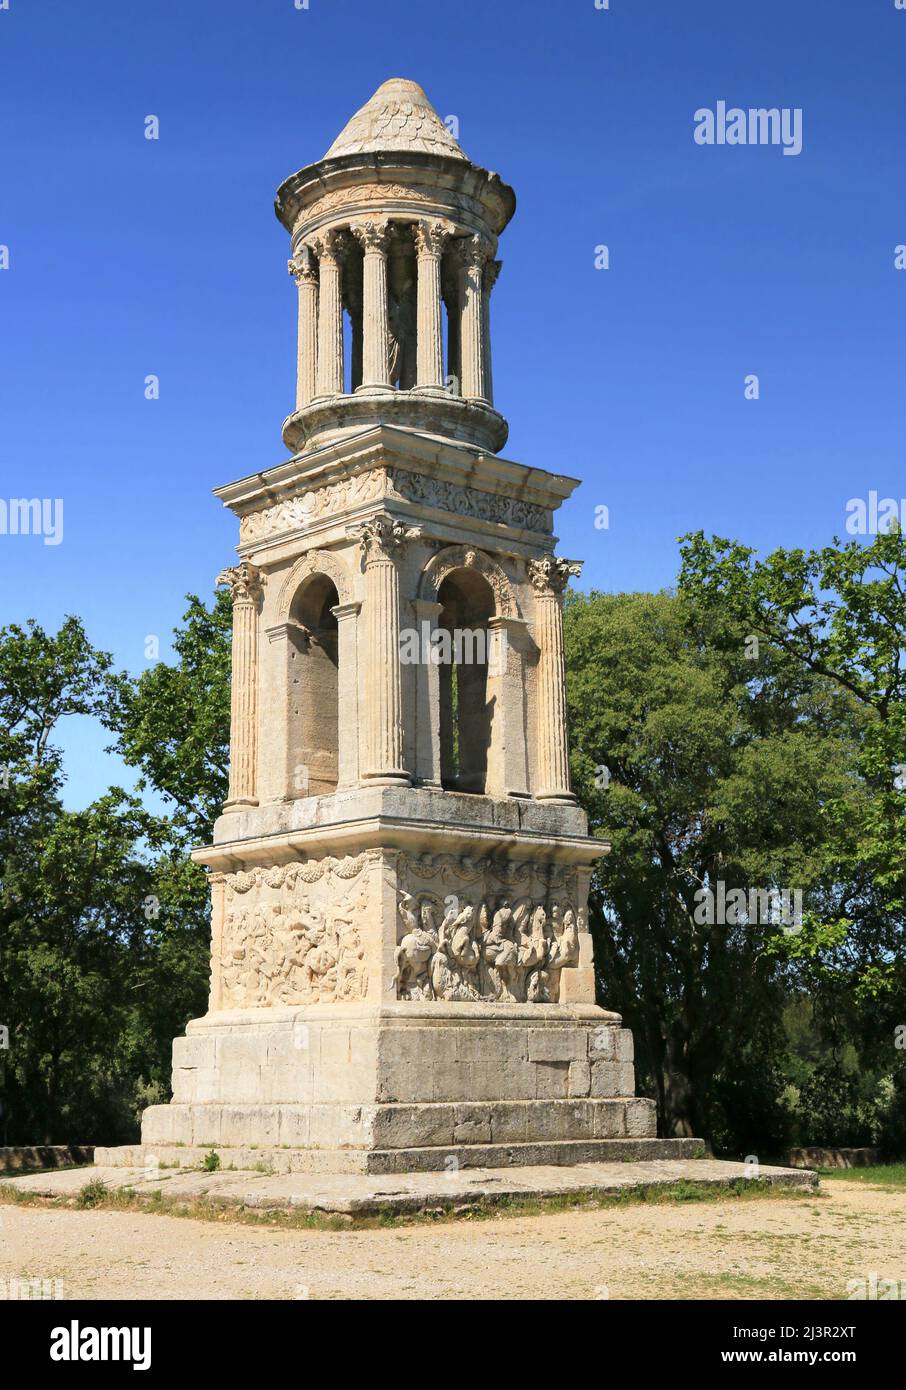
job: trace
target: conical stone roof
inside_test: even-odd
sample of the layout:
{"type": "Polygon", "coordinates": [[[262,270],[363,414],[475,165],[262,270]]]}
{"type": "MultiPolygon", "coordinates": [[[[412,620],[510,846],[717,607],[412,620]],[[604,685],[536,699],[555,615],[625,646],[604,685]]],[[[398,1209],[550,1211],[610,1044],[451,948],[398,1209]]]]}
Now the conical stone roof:
{"type": "Polygon", "coordinates": [[[415,82],[401,78],[392,78],[382,84],[366,104],[352,117],[325,155],[325,159],[357,154],[383,152],[417,152],[443,156],[468,162],[467,157],[439,118],[422,88],[415,82]]]}

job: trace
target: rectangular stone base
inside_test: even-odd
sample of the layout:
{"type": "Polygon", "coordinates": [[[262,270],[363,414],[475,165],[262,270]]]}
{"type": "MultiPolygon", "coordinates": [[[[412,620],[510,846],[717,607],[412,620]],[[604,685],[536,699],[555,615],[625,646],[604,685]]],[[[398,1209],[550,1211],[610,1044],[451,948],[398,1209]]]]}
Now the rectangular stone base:
{"type": "MultiPolygon", "coordinates": [[[[217,1011],[189,1024],[186,1037],[174,1041],[173,1102],[145,1110],[141,1149],[100,1150],[96,1163],[192,1166],[213,1148],[232,1169],[264,1164],[275,1171],[392,1173],[459,1167],[595,1162],[602,1155],[638,1158],[637,1142],[656,1142],[655,1102],[635,1096],[632,1038],[618,1016],[588,1004],[488,1004],[409,1001],[377,1007],[357,1004],[217,1011]]],[[[700,1147],[694,1144],[664,1155],[687,1157],[700,1147]]]]}

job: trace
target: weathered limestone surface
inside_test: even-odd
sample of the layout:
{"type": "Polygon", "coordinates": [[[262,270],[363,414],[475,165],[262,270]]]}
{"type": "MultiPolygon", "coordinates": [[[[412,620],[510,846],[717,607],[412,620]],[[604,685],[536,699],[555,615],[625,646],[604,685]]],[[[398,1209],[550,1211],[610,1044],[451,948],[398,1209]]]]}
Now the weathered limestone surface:
{"type": "MultiPolygon", "coordinates": [[[[234,616],[230,792],[210,845],[194,853],[212,881],[212,943],[209,1012],[173,1044],[173,1102],[146,1111],[142,1136],[146,1149],[265,1149],[301,1167],[392,1172],[478,1164],[577,1163],[656,1147],[654,1103],[636,1097],[631,1035],[597,1004],[587,898],[593,865],[610,846],[592,837],[570,787],[562,623],[563,591],[582,566],[556,556],[553,516],[576,480],[500,458],[507,424],[493,407],[489,294],[499,275],[498,238],[515,210],[512,189],[465,157],[415,84],[393,78],[358,113],[324,159],[287,179],[277,194],[277,214],[291,236],[290,268],[300,295],[295,407],[282,432],[293,457],[216,490],[239,519],[239,563],[220,577],[231,588],[234,616]],[[343,312],[350,316],[349,361],[344,350],[343,312]]],[[[679,1141],[663,1153],[692,1154],[697,1141],[679,1141]]]]}
{"type": "MultiPolygon", "coordinates": [[[[182,1202],[200,1198],[227,1208],[246,1207],[275,1210],[341,1213],[346,1215],[405,1214],[522,1199],[554,1198],[568,1194],[604,1195],[641,1187],[661,1187],[690,1182],[724,1186],[752,1176],[746,1164],[690,1156],[689,1141],[650,1141],[635,1146],[638,1152],[567,1166],[536,1163],[529,1166],[453,1167],[382,1176],[372,1172],[320,1173],[288,1165],[299,1156],[276,1150],[273,1156],[284,1163],[263,1163],[260,1150],[234,1151],[245,1166],[213,1172],[179,1169],[174,1153],[189,1157],[183,1149],[155,1159],[139,1149],[130,1150],[131,1166],[109,1166],[109,1159],[94,1174],[111,1189],[124,1188],[155,1201],[158,1194],[182,1202]]],[[[43,1174],[29,1174],[11,1179],[11,1187],[53,1198],[76,1197],[85,1180],[84,1170],[43,1174]]],[[[761,1166],[759,1180],[773,1186],[814,1190],[819,1182],[814,1172],[761,1166]]],[[[190,1154],[197,1165],[203,1153],[190,1154]]]]}

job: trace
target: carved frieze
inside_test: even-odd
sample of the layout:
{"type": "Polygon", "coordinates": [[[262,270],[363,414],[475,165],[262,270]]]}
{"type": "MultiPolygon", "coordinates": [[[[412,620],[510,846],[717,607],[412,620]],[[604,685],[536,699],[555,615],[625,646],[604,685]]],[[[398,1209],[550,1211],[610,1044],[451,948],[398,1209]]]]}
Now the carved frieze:
{"type": "Polygon", "coordinates": [[[330,857],[223,875],[224,911],[219,960],[212,964],[220,971],[221,1007],[229,1008],[322,1003],[365,999],[368,986],[367,952],[364,931],[371,891],[367,870],[373,856],[366,852],[356,856],[330,857]]]}
{"type": "Polygon", "coordinates": [[[396,988],[399,999],[515,1003],[547,1003],[559,1000],[561,970],[578,965],[583,906],[577,904],[575,872],[552,865],[425,855],[400,859],[399,874],[396,988]]]}
{"type": "Polygon", "coordinates": [[[382,497],[399,499],[509,527],[548,534],[552,527],[552,511],[519,499],[490,493],[397,468],[381,468],[368,471],[314,488],[243,517],[240,523],[240,541],[245,544],[304,528],[325,517],[382,497]]]}
{"type": "Polygon", "coordinates": [[[400,469],[393,469],[389,471],[390,495],[436,508],[519,529],[523,529],[548,534],[552,528],[552,511],[519,499],[487,492],[400,469]]]}

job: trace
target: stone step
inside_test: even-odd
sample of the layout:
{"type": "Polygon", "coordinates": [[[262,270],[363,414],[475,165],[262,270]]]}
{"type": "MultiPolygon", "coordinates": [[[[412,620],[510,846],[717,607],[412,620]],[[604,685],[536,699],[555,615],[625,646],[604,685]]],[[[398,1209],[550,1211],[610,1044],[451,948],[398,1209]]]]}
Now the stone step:
{"type": "Polygon", "coordinates": [[[690,1160],[707,1157],[707,1149],[700,1139],[625,1139],[567,1140],[505,1145],[482,1144],[442,1147],[371,1150],[341,1149],[293,1149],[265,1146],[212,1147],[134,1145],[95,1149],[95,1162],[97,1166],[141,1169],[149,1180],[157,1170],[200,1170],[211,1151],[218,1156],[220,1169],[279,1173],[398,1174],[421,1172],[456,1172],[464,1168],[496,1168],[573,1165],[597,1162],[633,1162],[659,1160],[690,1160]]]}
{"type": "Polygon", "coordinates": [[[174,1103],[145,1110],[142,1126],[143,1145],[240,1148],[315,1149],[415,1150],[476,1145],[504,1146],[554,1141],[653,1138],[657,1132],[654,1101],[632,1096],[623,1098],[589,1098],[498,1101],[346,1104],[264,1104],[174,1103]]]}

